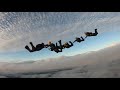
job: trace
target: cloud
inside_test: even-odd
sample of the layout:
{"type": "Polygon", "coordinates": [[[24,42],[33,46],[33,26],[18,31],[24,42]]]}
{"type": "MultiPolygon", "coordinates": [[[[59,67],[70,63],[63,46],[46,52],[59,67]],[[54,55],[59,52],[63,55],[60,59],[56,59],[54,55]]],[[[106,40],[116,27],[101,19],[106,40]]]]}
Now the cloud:
{"type": "Polygon", "coordinates": [[[73,56],[64,56],[57,58],[52,58],[45,60],[25,62],[12,63],[2,62],[0,64],[0,73],[6,74],[23,73],[29,73],[33,72],[31,73],[43,72],[51,70],[62,69],[77,67],[83,66],[86,65],[96,65],[98,63],[106,63],[117,60],[120,60],[120,54],[119,56],[120,50],[120,44],[115,45],[117,46],[109,47],[105,48],[98,51],[95,51],[88,53],[81,54],[73,56]]]}
{"type": "Polygon", "coordinates": [[[84,35],[84,32],[87,31],[94,31],[95,27],[99,29],[99,33],[104,33],[102,32],[113,30],[118,30],[114,28],[117,26],[119,27],[120,17],[120,13],[116,12],[33,12],[11,12],[7,13],[7,12],[5,13],[0,13],[0,43],[1,41],[0,47],[0,51],[2,52],[15,51],[13,52],[20,51],[24,51],[24,46],[28,44],[31,40],[34,44],[42,43],[41,42],[47,43],[50,40],[54,42],[55,42],[61,39],[65,42],[72,39],[77,36],[84,35]]]}
{"type": "Polygon", "coordinates": [[[113,43],[107,46],[108,47],[113,47],[119,45],[119,44],[120,43],[117,42],[113,43]]]}

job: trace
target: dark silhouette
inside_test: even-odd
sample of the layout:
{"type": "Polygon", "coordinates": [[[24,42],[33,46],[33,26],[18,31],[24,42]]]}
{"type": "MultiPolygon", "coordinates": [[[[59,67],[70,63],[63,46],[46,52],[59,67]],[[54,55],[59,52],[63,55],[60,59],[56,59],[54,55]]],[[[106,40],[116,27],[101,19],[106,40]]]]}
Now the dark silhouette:
{"type": "Polygon", "coordinates": [[[35,52],[29,48],[27,44],[25,47],[25,49],[26,49],[30,52],[35,52]]]}
{"type": "MultiPolygon", "coordinates": [[[[55,53],[62,52],[62,50],[61,46],[58,46],[56,42],[56,45],[50,42],[49,43],[47,46],[51,48],[49,50],[57,52],[55,53]]],[[[62,40],[58,41],[61,42],[61,41],[62,40]]]]}
{"type": "Polygon", "coordinates": [[[62,52],[62,48],[59,48],[61,47],[57,45],[57,42],[56,45],[54,49],[54,50],[56,53],[61,52],[62,52]]]}
{"type": "Polygon", "coordinates": [[[36,47],[34,46],[32,42],[30,42],[30,44],[32,48],[31,50],[28,46],[28,45],[25,46],[25,50],[26,48],[29,52],[33,52],[42,50],[43,48],[47,48],[51,51],[55,51],[57,53],[62,52],[62,49],[69,48],[73,46],[73,43],[78,42],[80,43],[81,42],[86,40],[84,39],[91,36],[97,36],[98,32],[97,33],[97,29],[95,29],[95,33],[89,32],[85,32],[86,37],[84,38],[82,36],[79,38],[80,37],[76,37],[75,41],[72,43],[70,40],[69,43],[67,41],[66,43],[62,45],[61,40],[57,41],[59,42],[59,47],[57,43],[55,44],[50,41],[48,44],[40,43],[42,44],[37,44],[36,47]]]}
{"type": "Polygon", "coordinates": [[[42,50],[44,47],[44,43],[38,44],[37,43],[36,47],[34,46],[32,42],[30,42],[30,44],[32,48],[32,51],[26,44],[25,49],[26,49],[30,52],[33,52],[42,50]]]}
{"type": "Polygon", "coordinates": [[[59,47],[56,42],[56,46],[60,51],[61,53],[63,48],[61,40],[57,41],[59,42],[59,47]]]}
{"type": "Polygon", "coordinates": [[[80,42],[84,41],[84,39],[81,35],[81,38],[77,37],[76,38],[74,42],[73,43],[77,42],[81,43],[80,42]]]}
{"type": "Polygon", "coordinates": [[[50,42],[45,46],[50,47],[49,51],[50,50],[53,51],[55,47],[55,44],[54,44],[50,42]]]}
{"type": "Polygon", "coordinates": [[[67,42],[65,44],[63,44],[63,48],[69,48],[73,46],[73,43],[70,40],[69,43],[67,42]],[[70,43],[70,44],[69,44],[70,43]]]}
{"type": "Polygon", "coordinates": [[[36,47],[36,51],[38,51],[44,48],[44,46],[45,48],[44,43],[40,43],[42,44],[37,44],[36,47]]]}
{"type": "Polygon", "coordinates": [[[95,33],[89,32],[85,32],[86,37],[84,38],[87,38],[89,36],[97,36],[98,32],[97,33],[97,29],[95,29],[95,33]]]}

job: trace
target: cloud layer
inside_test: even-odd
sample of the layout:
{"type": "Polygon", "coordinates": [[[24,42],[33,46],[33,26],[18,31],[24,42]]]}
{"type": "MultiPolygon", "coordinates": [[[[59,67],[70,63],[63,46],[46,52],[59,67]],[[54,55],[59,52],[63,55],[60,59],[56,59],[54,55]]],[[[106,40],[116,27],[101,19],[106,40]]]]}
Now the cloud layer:
{"type": "Polygon", "coordinates": [[[49,59],[45,60],[24,62],[14,63],[8,63],[4,62],[2,63],[1,61],[0,66],[0,74],[7,74],[24,73],[37,73],[44,72],[48,71],[46,72],[53,70],[51,71],[58,69],[64,69],[76,67],[79,67],[87,65],[87,66],[89,65],[93,65],[93,66],[98,64],[100,64],[98,65],[102,67],[102,63],[108,63],[113,61],[114,63],[117,59],[118,62],[120,59],[120,54],[119,56],[120,50],[120,44],[115,45],[117,46],[108,47],[98,51],[95,51],[87,53],[77,55],[69,57],[64,56],[57,58],[49,59]]]}

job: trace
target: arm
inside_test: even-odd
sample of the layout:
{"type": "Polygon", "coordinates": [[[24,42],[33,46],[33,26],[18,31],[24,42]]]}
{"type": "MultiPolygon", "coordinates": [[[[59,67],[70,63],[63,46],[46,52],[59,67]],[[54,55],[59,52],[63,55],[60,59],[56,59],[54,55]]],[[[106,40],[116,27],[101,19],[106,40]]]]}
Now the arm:
{"type": "Polygon", "coordinates": [[[82,41],[84,41],[84,39],[81,35],[82,41]]]}
{"type": "Polygon", "coordinates": [[[70,40],[69,42],[71,45],[69,46],[73,46],[73,44],[70,40]]]}
{"type": "Polygon", "coordinates": [[[47,44],[43,46],[46,48],[48,48],[50,46],[47,44]]]}
{"type": "Polygon", "coordinates": [[[96,28],[95,31],[96,36],[98,33],[96,28]]]}
{"type": "Polygon", "coordinates": [[[73,43],[75,43],[77,41],[75,40],[73,43]]]}

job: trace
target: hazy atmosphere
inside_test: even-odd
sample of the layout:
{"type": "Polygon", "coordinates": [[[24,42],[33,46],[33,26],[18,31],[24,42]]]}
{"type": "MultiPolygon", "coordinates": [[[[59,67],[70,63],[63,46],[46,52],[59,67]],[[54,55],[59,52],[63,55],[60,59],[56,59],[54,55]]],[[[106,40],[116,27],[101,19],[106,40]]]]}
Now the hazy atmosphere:
{"type": "Polygon", "coordinates": [[[78,78],[107,78],[111,77],[116,78],[120,77],[120,12],[0,12],[0,78],[44,78],[42,77],[49,78],[73,78],[71,77],[78,78]],[[93,32],[96,28],[98,31],[98,35],[93,37],[87,37],[84,42],[78,43],[77,42],[70,48],[66,48],[61,52],[57,53],[53,51],[50,51],[47,47],[39,51],[33,52],[32,53],[25,49],[26,44],[31,48],[29,42],[31,42],[35,45],[42,43],[48,44],[49,41],[55,43],[61,40],[63,43],[71,41],[73,42],[77,36],[78,37],[85,36],[84,32],[93,32]]]}

